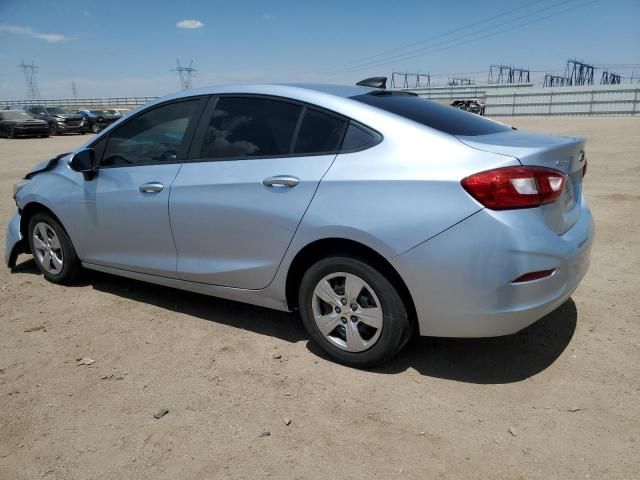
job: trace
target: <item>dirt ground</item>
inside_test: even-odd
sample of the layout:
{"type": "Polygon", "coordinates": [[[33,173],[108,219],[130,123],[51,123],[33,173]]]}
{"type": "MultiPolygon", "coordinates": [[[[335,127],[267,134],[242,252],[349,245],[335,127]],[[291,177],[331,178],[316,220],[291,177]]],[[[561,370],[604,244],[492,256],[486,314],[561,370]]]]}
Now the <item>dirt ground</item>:
{"type": "MultiPolygon", "coordinates": [[[[518,335],[494,339],[461,340],[421,338],[386,367],[367,372],[328,362],[308,341],[296,316],[95,273],[74,288],[47,284],[28,256],[21,256],[16,272],[0,267],[0,479],[98,479],[323,478],[640,479],[640,118],[507,119],[522,129],[586,136],[589,168],[584,188],[598,227],[590,271],[570,301],[518,335]],[[152,415],[164,407],[170,412],[159,420],[152,415]],[[78,359],[87,357],[96,362],[78,367],[78,359]]],[[[11,187],[34,163],[75,147],[86,138],[70,136],[29,140],[0,140],[0,229],[4,230],[14,210],[11,187]]]]}

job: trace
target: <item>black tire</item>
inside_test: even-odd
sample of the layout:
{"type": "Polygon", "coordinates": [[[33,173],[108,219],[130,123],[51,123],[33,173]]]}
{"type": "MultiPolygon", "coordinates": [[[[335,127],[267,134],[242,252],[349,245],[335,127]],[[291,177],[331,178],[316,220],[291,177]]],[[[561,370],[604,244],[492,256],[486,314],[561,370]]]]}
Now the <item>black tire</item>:
{"type": "Polygon", "coordinates": [[[55,136],[58,134],[57,127],[53,124],[49,124],[49,136],[55,136]]]}
{"type": "Polygon", "coordinates": [[[99,125],[100,124],[94,123],[91,128],[91,131],[95,134],[99,133],[101,130],[101,129],[99,125]]]}
{"type": "Polygon", "coordinates": [[[60,284],[69,284],[76,280],[82,271],[82,268],[74,247],[66,231],[58,221],[48,214],[44,213],[36,213],[31,217],[28,228],[29,236],[29,245],[37,266],[47,280],[53,283],[60,284]],[[52,229],[59,240],[62,253],[63,263],[60,273],[53,274],[45,269],[38,258],[34,246],[34,232],[35,226],[40,223],[44,223],[52,229]]]}
{"type": "Polygon", "coordinates": [[[382,273],[360,259],[346,256],[335,256],[322,259],[310,267],[303,276],[299,293],[299,307],[303,323],[312,341],[316,344],[333,359],[343,364],[361,368],[368,368],[387,362],[401,350],[411,337],[412,327],[406,308],[399,293],[394,286],[382,273]],[[314,291],[319,282],[328,275],[338,272],[343,272],[355,275],[366,282],[374,291],[379,300],[383,315],[383,321],[381,331],[376,342],[366,350],[358,352],[350,352],[334,345],[321,332],[314,318],[313,306],[314,298],[314,291]]]}
{"type": "Polygon", "coordinates": [[[14,127],[10,126],[8,126],[6,132],[6,137],[9,139],[14,139],[15,137],[15,131],[14,127]]]}

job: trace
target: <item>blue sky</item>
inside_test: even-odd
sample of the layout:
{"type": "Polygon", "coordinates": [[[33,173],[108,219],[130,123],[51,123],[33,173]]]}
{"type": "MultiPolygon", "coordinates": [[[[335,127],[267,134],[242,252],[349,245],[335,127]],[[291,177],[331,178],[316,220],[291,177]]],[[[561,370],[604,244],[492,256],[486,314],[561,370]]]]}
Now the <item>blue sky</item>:
{"type": "Polygon", "coordinates": [[[39,65],[37,80],[43,98],[71,97],[71,81],[76,83],[79,96],[161,95],[180,89],[176,73],[170,71],[178,57],[186,64],[192,59],[198,71],[192,83],[196,86],[241,82],[314,82],[351,83],[371,75],[389,75],[392,70],[429,72],[441,76],[432,81],[446,84],[446,75],[458,73],[484,80],[490,63],[518,64],[534,70],[535,79],[552,69],[561,74],[567,59],[576,57],[598,65],[619,65],[610,69],[626,76],[640,77],[640,0],[548,0],[420,1],[416,0],[320,1],[187,1],[173,2],[137,0],[122,1],[0,0],[0,98],[24,98],[26,90],[18,64],[23,60],[39,65]]]}

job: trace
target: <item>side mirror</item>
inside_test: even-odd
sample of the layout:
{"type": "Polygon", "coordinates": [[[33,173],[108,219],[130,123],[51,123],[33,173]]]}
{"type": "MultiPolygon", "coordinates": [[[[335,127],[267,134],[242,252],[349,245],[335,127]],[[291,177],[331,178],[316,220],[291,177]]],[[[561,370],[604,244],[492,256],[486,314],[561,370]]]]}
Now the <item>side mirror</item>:
{"type": "Polygon", "coordinates": [[[95,152],[92,148],[88,148],[80,151],[76,153],[73,157],[71,161],[70,166],[74,171],[80,172],[86,174],[90,174],[96,172],[95,157],[95,152]]]}

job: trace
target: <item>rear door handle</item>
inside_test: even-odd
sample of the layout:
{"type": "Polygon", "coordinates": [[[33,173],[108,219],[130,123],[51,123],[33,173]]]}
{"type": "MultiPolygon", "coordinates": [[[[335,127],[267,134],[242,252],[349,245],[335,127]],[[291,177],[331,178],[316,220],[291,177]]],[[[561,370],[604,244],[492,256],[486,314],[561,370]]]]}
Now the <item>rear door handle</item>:
{"type": "Polygon", "coordinates": [[[295,187],[300,181],[298,177],[287,175],[279,175],[265,178],[262,182],[264,186],[274,189],[286,189],[295,187]]]}
{"type": "Polygon", "coordinates": [[[157,182],[150,182],[140,185],[139,190],[140,192],[145,193],[157,193],[162,191],[164,187],[163,183],[157,182]]]}

